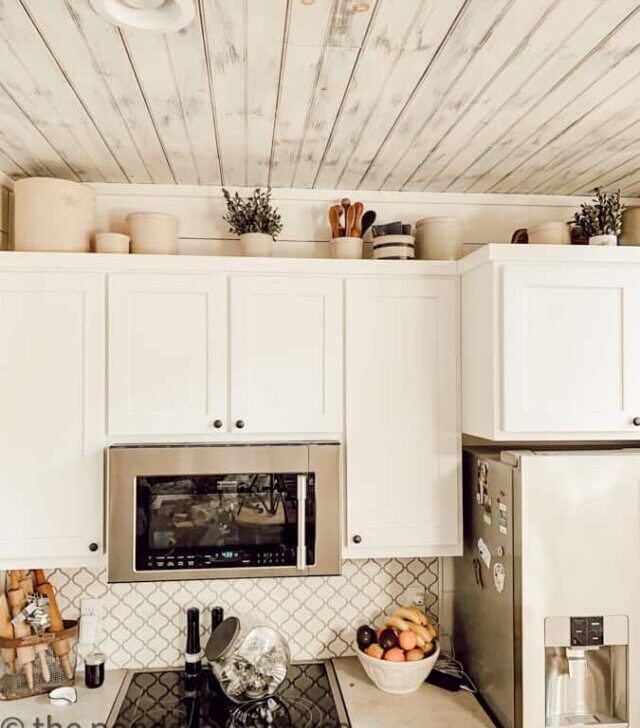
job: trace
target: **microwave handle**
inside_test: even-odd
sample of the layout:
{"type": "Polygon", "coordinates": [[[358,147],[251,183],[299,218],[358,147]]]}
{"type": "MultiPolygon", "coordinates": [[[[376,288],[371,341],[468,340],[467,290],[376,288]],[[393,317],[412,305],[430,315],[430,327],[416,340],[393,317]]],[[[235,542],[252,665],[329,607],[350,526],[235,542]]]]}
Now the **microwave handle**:
{"type": "Polygon", "coordinates": [[[307,474],[297,474],[297,501],[298,505],[297,520],[298,530],[296,570],[306,570],[306,508],[307,486],[307,474]]]}

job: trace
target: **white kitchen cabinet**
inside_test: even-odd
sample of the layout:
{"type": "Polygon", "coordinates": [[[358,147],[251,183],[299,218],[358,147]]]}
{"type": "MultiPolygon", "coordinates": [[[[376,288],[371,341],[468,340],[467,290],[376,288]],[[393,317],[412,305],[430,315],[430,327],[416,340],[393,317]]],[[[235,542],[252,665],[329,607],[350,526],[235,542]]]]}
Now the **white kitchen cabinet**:
{"type": "Polygon", "coordinates": [[[0,279],[0,493],[2,520],[0,528],[0,569],[83,565],[93,563],[103,550],[103,472],[105,377],[105,332],[104,277],[97,273],[35,272],[1,271],[0,279]]]}
{"type": "Polygon", "coordinates": [[[114,436],[179,435],[224,432],[227,426],[227,318],[226,277],[171,274],[125,274],[109,276],[109,433],[114,436]]]}
{"type": "Polygon", "coordinates": [[[348,280],[346,299],[346,556],[353,558],[454,555],[461,553],[460,454],[458,379],[458,287],[455,278],[424,278],[348,280]]]}
{"type": "Polygon", "coordinates": [[[252,433],[338,433],[342,431],[343,323],[342,298],[342,281],[336,277],[282,277],[244,276],[232,278],[230,303],[231,353],[231,420],[234,431],[252,433]]]}
{"type": "MultiPolygon", "coordinates": [[[[628,439],[640,437],[640,366],[640,271],[635,266],[594,262],[544,261],[534,251],[519,253],[521,260],[488,262],[465,271],[462,277],[463,431],[470,435],[495,440],[628,439]]],[[[576,251],[575,255],[586,256],[590,251],[576,251]]]]}

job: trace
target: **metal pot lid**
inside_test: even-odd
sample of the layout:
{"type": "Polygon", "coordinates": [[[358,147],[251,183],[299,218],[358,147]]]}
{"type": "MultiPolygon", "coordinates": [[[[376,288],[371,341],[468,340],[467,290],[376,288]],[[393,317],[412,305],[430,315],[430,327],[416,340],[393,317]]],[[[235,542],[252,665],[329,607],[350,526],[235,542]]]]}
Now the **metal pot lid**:
{"type": "Polygon", "coordinates": [[[211,662],[222,659],[229,654],[236,641],[240,631],[240,620],[236,617],[228,617],[221,622],[214,630],[205,648],[205,653],[207,660],[211,662]]]}

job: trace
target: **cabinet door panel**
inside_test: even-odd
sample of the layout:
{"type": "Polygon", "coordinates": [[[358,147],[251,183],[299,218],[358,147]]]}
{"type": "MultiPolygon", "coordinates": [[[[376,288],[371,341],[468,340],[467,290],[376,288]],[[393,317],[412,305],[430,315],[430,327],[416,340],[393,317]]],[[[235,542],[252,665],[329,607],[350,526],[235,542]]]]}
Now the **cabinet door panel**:
{"type": "Polygon", "coordinates": [[[99,552],[103,545],[103,522],[104,372],[104,280],[100,274],[26,273],[0,273],[0,494],[2,505],[2,523],[0,529],[0,566],[17,566],[7,560],[22,559],[21,566],[37,564],[44,567],[58,559],[68,559],[68,563],[91,560],[90,542],[97,543],[99,552]]]}
{"type": "Polygon", "coordinates": [[[231,282],[232,422],[243,420],[245,432],[300,432],[316,433],[341,431],[342,368],[342,282],[336,279],[267,277],[237,277],[231,282]]]}
{"type": "Polygon", "coordinates": [[[111,275],[109,282],[110,339],[109,344],[109,382],[110,386],[109,429],[112,435],[213,433],[213,420],[227,421],[226,372],[226,282],[225,278],[166,275],[122,275],[111,275]]]}
{"type": "Polygon", "coordinates": [[[360,550],[368,556],[435,555],[456,547],[460,539],[457,346],[457,290],[455,281],[412,279],[404,281],[380,280],[352,280],[347,283],[346,380],[347,535],[350,554],[360,550]]]}
{"type": "Polygon", "coordinates": [[[632,423],[635,397],[630,379],[640,362],[636,320],[640,314],[635,312],[635,276],[619,267],[608,267],[597,270],[555,265],[551,266],[508,267],[504,273],[503,428],[506,432],[603,431],[634,429],[632,423]]]}

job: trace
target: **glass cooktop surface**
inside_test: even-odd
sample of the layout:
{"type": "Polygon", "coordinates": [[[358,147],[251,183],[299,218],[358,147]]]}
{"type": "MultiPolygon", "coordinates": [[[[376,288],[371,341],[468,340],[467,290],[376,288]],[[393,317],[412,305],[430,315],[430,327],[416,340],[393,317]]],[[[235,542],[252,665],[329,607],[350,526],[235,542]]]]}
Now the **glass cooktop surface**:
{"type": "Polygon", "coordinates": [[[205,668],[197,678],[185,677],[181,670],[143,671],[133,673],[114,725],[118,728],[330,728],[349,728],[344,709],[336,704],[336,698],[324,663],[291,664],[284,682],[273,697],[243,705],[237,705],[225,697],[211,672],[205,668]]]}

